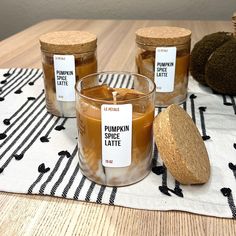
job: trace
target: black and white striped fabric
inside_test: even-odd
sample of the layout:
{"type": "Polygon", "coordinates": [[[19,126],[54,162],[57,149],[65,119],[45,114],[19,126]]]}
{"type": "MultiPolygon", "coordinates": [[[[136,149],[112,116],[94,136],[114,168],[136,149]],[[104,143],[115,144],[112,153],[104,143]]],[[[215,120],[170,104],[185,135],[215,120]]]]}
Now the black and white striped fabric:
{"type": "MultiPolygon", "coordinates": [[[[169,173],[158,155],[158,151],[155,146],[154,155],[154,166],[149,176],[139,183],[129,186],[120,188],[101,186],[90,181],[81,174],[77,155],[77,142],[76,119],[58,118],[46,112],[43,86],[42,71],[38,69],[32,69],[10,68],[12,69],[0,69],[0,191],[30,194],[48,195],[104,204],[116,205],[134,208],[154,210],[179,210],[220,217],[236,218],[236,114],[236,98],[231,96],[224,96],[212,93],[209,89],[202,87],[197,83],[190,79],[188,100],[181,106],[188,112],[199,129],[206,145],[209,154],[211,165],[211,178],[207,184],[198,186],[184,186],[178,183],[169,173]]],[[[113,81],[114,78],[106,78],[111,82],[101,81],[108,83],[115,83],[120,86],[131,86],[132,82],[127,78],[120,77],[113,81]]],[[[157,109],[157,114],[162,109],[157,109]]]]}

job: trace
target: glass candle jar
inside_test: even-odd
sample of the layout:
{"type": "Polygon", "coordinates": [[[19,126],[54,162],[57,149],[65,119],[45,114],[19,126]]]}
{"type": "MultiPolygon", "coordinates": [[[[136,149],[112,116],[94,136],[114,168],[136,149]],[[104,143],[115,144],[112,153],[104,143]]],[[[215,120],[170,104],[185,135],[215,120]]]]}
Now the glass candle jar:
{"type": "Polygon", "coordinates": [[[95,182],[102,185],[113,186],[122,186],[134,183],[144,178],[150,172],[152,159],[153,143],[152,125],[154,117],[154,107],[155,85],[152,80],[141,75],[124,72],[104,72],[87,76],[78,81],[76,85],[76,101],[77,123],[79,138],[79,160],[81,171],[86,177],[95,182]]]}
{"type": "Polygon", "coordinates": [[[44,75],[44,80],[46,103],[47,110],[54,115],[61,117],[75,117],[75,92],[74,88],[76,81],[89,74],[97,72],[97,62],[96,53],[97,39],[95,35],[84,31],[60,31],[56,32],[52,32],[45,34],[40,37],[41,50],[42,54],[42,63],[44,75]]]}
{"type": "Polygon", "coordinates": [[[174,103],[179,104],[185,101],[187,96],[188,74],[190,55],[191,31],[185,28],[161,26],[159,27],[148,27],[139,29],[136,33],[136,43],[137,47],[136,60],[136,64],[137,72],[150,78],[155,81],[156,87],[156,98],[155,105],[161,107],[165,107],[174,103]]]}

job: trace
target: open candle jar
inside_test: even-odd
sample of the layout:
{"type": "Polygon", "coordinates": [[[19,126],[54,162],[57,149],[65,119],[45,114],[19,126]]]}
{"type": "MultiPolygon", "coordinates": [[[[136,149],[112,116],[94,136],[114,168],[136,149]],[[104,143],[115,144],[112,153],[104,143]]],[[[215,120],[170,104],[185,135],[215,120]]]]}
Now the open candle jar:
{"type": "Polygon", "coordinates": [[[86,76],[77,82],[76,87],[76,107],[77,123],[79,138],[79,162],[82,173],[91,180],[99,184],[110,186],[122,186],[131,184],[137,182],[145,177],[151,170],[153,143],[152,125],[154,117],[155,83],[150,79],[141,75],[124,72],[103,72],[86,76]]]}

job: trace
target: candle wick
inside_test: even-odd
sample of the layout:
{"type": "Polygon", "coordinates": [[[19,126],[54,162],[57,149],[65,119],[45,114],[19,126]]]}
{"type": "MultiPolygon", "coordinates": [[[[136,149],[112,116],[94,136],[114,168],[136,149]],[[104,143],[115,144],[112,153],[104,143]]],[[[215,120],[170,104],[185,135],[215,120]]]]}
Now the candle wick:
{"type": "Polygon", "coordinates": [[[114,104],[118,103],[117,102],[117,97],[116,97],[118,93],[117,91],[114,91],[112,92],[114,104]]]}

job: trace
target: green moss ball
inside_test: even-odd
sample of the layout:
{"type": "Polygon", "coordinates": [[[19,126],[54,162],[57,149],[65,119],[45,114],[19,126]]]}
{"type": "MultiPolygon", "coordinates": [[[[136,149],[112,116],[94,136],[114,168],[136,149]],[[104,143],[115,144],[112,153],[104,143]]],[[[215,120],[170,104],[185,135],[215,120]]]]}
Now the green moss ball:
{"type": "Polygon", "coordinates": [[[232,33],[224,32],[219,32],[211,34],[205,36],[199,41],[195,44],[193,49],[191,53],[190,70],[191,74],[195,80],[196,80],[200,83],[205,85],[207,84],[205,78],[205,66],[209,58],[214,51],[222,45],[233,38],[232,33]]]}
{"type": "Polygon", "coordinates": [[[219,93],[231,95],[236,95],[236,39],[232,39],[224,44],[213,52],[206,65],[205,76],[206,81],[209,86],[215,91],[219,93]]]}

